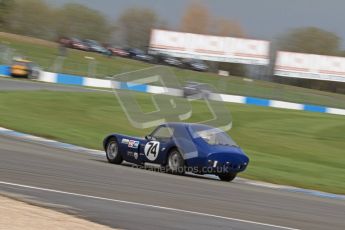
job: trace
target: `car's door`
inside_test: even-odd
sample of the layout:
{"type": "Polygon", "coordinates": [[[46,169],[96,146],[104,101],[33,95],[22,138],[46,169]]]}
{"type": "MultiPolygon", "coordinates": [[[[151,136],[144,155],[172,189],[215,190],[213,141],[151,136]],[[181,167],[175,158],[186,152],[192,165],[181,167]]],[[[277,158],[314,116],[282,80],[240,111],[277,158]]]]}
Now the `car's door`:
{"type": "Polygon", "coordinates": [[[167,147],[171,144],[173,132],[174,131],[172,127],[164,125],[162,125],[152,132],[152,134],[147,137],[148,141],[147,142],[143,148],[143,161],[152,163],[161,164],[165,162],[167,151],[167,147]]]}

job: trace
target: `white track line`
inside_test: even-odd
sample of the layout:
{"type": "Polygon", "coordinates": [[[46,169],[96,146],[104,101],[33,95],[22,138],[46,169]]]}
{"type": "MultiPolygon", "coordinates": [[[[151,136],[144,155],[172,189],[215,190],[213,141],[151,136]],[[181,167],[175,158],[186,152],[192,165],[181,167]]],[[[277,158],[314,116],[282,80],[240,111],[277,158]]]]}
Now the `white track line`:
{"type": "Polygon", "coordinates": [[[162,206],[152,205],[142,203],[120,200],[107,198],[94,196],[75,193],[63,191],[44,188],[13,183],[8,182],[0,181],[0,184],[23,188],[26,188],[36,190],[56,193],[86,198],[115,202],[120,203],[133,205],[154,208],[164,210],[172,211],[191,214],[196,215],[210,217],[227,220],[240,222],[249,224],[258,225],[276,228],[280,229],[293,230],[299,230],[299,229],[287,227],[276,225],[258,222],[240,219],[227,217],[216,215],[186,210],[166,207],[162,206]]]}

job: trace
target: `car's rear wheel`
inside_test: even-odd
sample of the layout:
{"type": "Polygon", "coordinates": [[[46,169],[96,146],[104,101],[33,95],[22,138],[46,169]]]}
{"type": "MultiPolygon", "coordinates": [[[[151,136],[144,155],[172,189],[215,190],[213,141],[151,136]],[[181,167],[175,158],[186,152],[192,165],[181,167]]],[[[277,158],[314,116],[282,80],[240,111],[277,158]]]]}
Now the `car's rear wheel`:
{"type": "Polygon", "coordinates": [[[177,175],[183,175],[185,172],[185,163],[183,158],[181,154],[178,150],[174,148],[170,151],[167,164],[167,168],[166,166],[168,172],[177,175]]]}
{"type": "Polygon", "coordinates": [[[223,181],[230,182],[230,181],[234,180],[237,175],[236,173],[228,173],[224,174],[219,174],[218,176],[222,182],[223,181]]]}
{"type": "Polygon", "coordinates": [[[108,142],[106,146],[106,155],[107,159],[110,163],[117,164],[121,164],[123,160],[121,154],[119,153],[119,149],[117,139],[115,138],[111,138],[108,142]]]}

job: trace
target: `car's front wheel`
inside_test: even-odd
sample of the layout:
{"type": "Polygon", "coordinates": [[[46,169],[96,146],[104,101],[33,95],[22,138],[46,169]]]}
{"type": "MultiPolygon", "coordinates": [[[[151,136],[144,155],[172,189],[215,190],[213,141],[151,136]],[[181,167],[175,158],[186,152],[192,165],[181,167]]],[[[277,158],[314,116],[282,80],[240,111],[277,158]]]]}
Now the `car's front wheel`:
{"type": "Polygon", "coordinates": [[[183,158],[180,152],[176,149],[172,149],[169,154],[167,165],[167,171],[170,173],[177,175],[183,175],[185,172],[185,163],[183,158]]]}
{"type": "Polygon", "coordinates": [[[116,139],[115,138],[111,138],[108,142],[106,148],[106,155],[108,162],[115,164],[121,164],[123,160],[121,154],[119,152],[118,143],[116,139]]]}
{"type": "Polygon", "coordinates": [[[228,173],[224,174],[219,174],[218,176],[222,182],[223,181],[230,182],[230,181],[234,180],[237,175],[236,173],[228,173]]]}

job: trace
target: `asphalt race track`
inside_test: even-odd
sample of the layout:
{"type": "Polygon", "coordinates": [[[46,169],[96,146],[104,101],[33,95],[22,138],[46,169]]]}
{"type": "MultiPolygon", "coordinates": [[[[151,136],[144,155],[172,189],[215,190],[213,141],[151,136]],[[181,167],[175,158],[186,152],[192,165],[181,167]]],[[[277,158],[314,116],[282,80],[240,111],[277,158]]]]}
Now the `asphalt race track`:
{"type": "Polygon", "coordinates": [[[344,229],[344,221],[345,201],[322,198],[242,184],[237,182],[229,183],[224,183],[217,180],[194,176],[176,176],[132,167],[128,165],[112,165],[106,162],[105,157],[57,149],[4,136],[0,136],[0,192],[17,196],[22,199],[41,204],[65,212],[72,213],[87,219],[116,228],[131,229],[280,229],[344,229]]]}
{"type": "Polygon", "coordinates": [[[21,79],[3,78],[0,77],[0,91],[9,90],[41,90],[62,91],[66,91],[87,92],[91,92],[96,90],[99,91],[107,91],[111,92],[111,90],[94,89],[75,86],[65,85],[59,85],[51,83],[47,83],[30,81],[25,79],[21,79]]]}
{"type": "MultiPolygon", "coordinates": [[[[127,229],[232,229],[236,230],[249,229],[337,229],[341,230],[345,229],[345,201],[311,196],[303,194],[265,188],[241,183],[237,180],[231,183],[221,182],[217,180],[198,176],[176,176],[133,167],[129,165],[112,165],[108,163],[103,155],[88,154],[84,152],[74,152],[51,147],[36,143],[24,141],[20,139],[0,135],[0,193],[45,206],[64,212],[71,213],[92,221],[116,228],[127,229]]],[[[70,90],[91,91],[82,88],[0,78],[0,90],[70,90]]]]}

